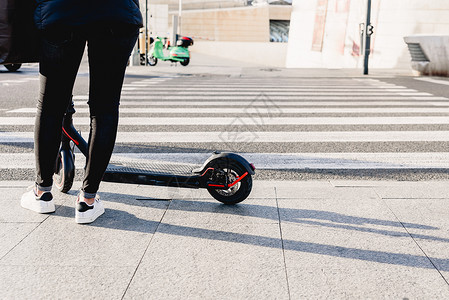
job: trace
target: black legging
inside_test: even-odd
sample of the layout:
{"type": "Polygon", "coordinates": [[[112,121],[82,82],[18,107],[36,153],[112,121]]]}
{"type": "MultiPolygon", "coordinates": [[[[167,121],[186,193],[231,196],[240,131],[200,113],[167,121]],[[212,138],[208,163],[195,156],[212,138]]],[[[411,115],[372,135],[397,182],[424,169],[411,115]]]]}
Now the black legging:
{"type": "Polygon", "coordinates": [[[129,56],[136,42],[138,34],[138,29],[135,25],[121,24],[102,26],[86,26],[74,29],[53,28],[42,32],[40,71],[40,89],[35,126],[36,183],[40,188],[44,189],[52,186],[52,178],[61,140],[62,122],[64,114],[71,101],[73,87],[87,41],[90,79],[89,89],[90,133],[88,143],[88,153],[82,189],[86,198],[93,198],[98,190],[100,182],[109,162],[115,142],[117,132],[120,95],[125,71],[129,56]]]}

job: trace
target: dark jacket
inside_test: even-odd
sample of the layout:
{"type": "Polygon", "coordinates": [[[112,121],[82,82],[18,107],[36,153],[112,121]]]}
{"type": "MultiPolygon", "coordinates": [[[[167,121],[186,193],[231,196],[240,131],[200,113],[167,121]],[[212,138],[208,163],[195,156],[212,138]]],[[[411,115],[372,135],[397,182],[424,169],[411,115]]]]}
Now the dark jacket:
{"type": "Polygon", "coordinates": [[[55,26],[66,26],[71,27],[96,23],[122,23],[131,24],[142,27],[142,16],[139,7],[138,0],[36,0],[37,6],[34,16],[35,22],[38,29],[44,29],[55,26]]]}

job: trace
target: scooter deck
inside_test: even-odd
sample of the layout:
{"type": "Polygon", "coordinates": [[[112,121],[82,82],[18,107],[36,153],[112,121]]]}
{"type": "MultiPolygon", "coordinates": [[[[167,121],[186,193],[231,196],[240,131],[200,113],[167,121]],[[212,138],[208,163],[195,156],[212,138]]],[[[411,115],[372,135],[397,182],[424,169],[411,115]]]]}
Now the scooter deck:
{"type": "Polygon", "coordinates": [[[202,176],[192,171],[198,166],[189,164],[152,163],[128,162],[111,162],[108,167],[103,177],[103,181],[112,182],[151,185],[182,187],[193,188],[200,188],[200,178],[202,176]]]}
{"type": "Polygon", "coordinates": [[[190,176],[195,174],[191,171],[198,166],[195,165],[187,164],[156,163],[124,162],[111,162],[108,166],[106,172],[111,173],[115,172],[137,174],[167,175],[190,176]]]}

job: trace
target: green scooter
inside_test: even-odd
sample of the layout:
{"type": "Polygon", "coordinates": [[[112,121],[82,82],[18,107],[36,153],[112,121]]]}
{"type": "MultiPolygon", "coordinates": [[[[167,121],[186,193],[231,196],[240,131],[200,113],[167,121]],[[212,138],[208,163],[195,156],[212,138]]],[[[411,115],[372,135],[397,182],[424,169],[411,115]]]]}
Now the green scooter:
{"type": "Polygon", "coordinates": [[[164,52],[164,44],[161,37],[157,37],[154,43],[153,48],[152,46],[148,55],[148,64],[151,66],[155,66],[159,60],[165,61],[178,62],[183,66],[187,66],[190,61],[190,54],[188,48],[189,46],[193,45],[193,39],[186,37],[182,37],[177,41],[176,46],[172,47],[168,47],[169,54],[167,56],[164,52]]]}

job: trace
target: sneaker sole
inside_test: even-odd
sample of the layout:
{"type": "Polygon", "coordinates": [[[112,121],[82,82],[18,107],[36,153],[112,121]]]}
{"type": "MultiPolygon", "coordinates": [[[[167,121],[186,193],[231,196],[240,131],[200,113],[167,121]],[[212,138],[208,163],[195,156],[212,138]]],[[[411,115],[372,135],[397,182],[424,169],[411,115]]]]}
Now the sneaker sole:
{"type": "Polygon", "coordinates": [[[56,212],[55,211],[55,206],[53,202],[45,202],[41,201],[41,203],[46,205],[39,205],[39,203],[37,200],[35,206],[33,205],[28,206],[27,203],[26,204],[22,198],[21,200],[21,206],[26,209],[43,214],[56,212]]]}
{"type": "Polygon", "coordinates": [[[103,207],[100,211],[99,209],[96,214],[92,215],[92,216],[87,218],[83,218],[76,216],[75,217],[75,222],[79,224],[86,224],[94,222],[95,220],[103,214],[104,214],[105,210],[103,207]]]}

